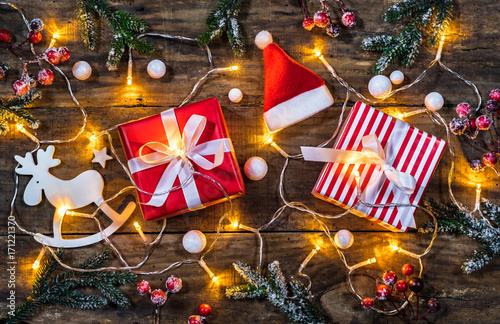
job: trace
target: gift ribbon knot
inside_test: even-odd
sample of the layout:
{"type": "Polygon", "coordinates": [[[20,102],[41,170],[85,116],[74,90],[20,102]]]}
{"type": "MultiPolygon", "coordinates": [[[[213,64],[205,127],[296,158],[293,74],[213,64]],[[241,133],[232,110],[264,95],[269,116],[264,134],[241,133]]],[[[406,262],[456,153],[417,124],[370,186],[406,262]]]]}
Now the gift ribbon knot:
{"type": "Polygon", "coordinates": [[[192,115],[187,122],[181,134],[174,111],[172,109],[162,113],[161,117],[169,145],[161,142],[151,141],[141,146],[138,151],[138,157],[129,160],[128,164],[132,173],[137,172],[168,163],[167,167],[163,173],[150,200],[146,204],[159,207],[165,203],[176,179],[179,178],[182,185],[182,189],[188,208],[194,210],[203,207],[195,182],[192,176],[194,172],[194,164],[205,170],[211,170],[219,166],[223,163],[225,152],[234,152],[230,139],[225,138],[199,143],[200,138],[204,131],[207,123],[207,118],[199,115],[192,115]],[[204,157],[208,155],[214,155],[213,162],[204,157]],[[147,147],[149,152],[145,153],[147,147]]]}
{"type": "MultiPolygon", "coordinates": [[[[406,204],[410,205],[409,195],[413,193],[416,187],[416,180],[411,174],[399,171],[391,165],[395,157],[387,157],[385,152],[375,133],[362,137],[362,151],[355,151],[334,149],[313,147],[300,147],[305,160],[310,161],[350,164],[368,164],[380,166],[375,168],[361,196],[364,201],[373,205],[377,198],[379,191],[386,177],[402,195],[395,193],[395,203],[406,204]]],[[[400,214],[403,225],[412,226],[414,222],[413,216],[404,217],[400,214]]]]}

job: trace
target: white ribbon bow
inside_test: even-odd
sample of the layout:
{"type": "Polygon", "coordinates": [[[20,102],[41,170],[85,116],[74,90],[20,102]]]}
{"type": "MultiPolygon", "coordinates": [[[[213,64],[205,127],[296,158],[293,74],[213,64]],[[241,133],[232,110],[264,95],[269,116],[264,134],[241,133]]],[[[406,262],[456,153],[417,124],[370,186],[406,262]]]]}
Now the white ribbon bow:
{"type": "MultiPolygon", "coordinates": [[[[362,141],[363,151],[354,151],[313,147],[300,147],[305,160],[309,161],[328,162],[347,164],[370,164],[379,166],[373,172],[364,191],[361,195],[363,200],[368,203],[374,204],[378,196],[379,191],[386,177],[389,180],[402,195],[395,194],[395,199],[394,203],[410,204],[409,195],[414,192],[416,185],[416,179],[410,174],[399,171],[391,165],[393,158],[387,158],[384,150],[375,134],[363,136],[362,141]]],[[[414,227],[414,220],[412,216],[403,217],[400,214],[403,226],[410,226],[414,227]]],[[[402,212],[401,207],[398,213],[402,212]]]]}
{"type": "Polygon", "coordinates": [[[177,177],[183,185],[182,190],[189,210],[195,210],[203,207],[194,179],[190,178],[193,172],[192,162],[205,170],[211,170],[221,165],[224,158],[224,152],[230,152],[234,151],[232,144],[228,138],[219,139],[197,144],[205,128],[207,121],[206,117],[198,115],[191,115],[181,134],[173,108],[161,113],[161,117],[169,145],[154,141],[144,144],[139,150],[138,157],[129,160],[128,164],[132,174],[137,172],[164,164],[169,162],[158,183],[153,195],[147,205],[159,207],[165,203],[177,177]],[[214,163],[210,161],[203,156],[214,155],[214,163]],[[154,151],[145,155],[143,151],[146,147],[154,151]]]}

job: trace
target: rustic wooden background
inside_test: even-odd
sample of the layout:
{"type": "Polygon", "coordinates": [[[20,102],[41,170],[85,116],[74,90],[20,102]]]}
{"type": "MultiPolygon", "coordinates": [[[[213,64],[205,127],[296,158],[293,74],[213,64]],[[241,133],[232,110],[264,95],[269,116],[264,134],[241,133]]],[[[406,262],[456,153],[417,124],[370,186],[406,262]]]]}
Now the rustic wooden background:
{"type": "MultiPolygon", "coordinates": [[[[298,152],[299,145],[320,143],[329,137],[336,124],[345,92],[331,77],[321,63],[311,56],[311,49],[320,45],[325,56],[344,79],[365,94],[377,54],[364,52],[359,45],[364,37],[399,31],[400,25],[382,23],[381,14],[393,1],[346,1],[346,5],[358,15],[358,26],[349,30],[342,28],[340,37],[334,40],[318,30],[308,32],[301,28],[302,14],[299,1],[267,0],[244,1],[240,16],[248,51],[244,57],[235,59],[225,39],[211,45],[217,67],[239,64],[241,71],[210,77],[196,96],[195,101],[215,96],[220,100],[240,166],[250,157],[256,155],[263,157],[269,163],[269,172],[263,180],[255,182],[245,178],[247,195],[234,201],[241,223],[254,227],[264,224],[281,205],[277,189],[283,158],[272,149],[263,145],[265,130],[262,115],[264,75],[262,52],[253,43],[254,36],[262,29],[270,30],[276,42],[291,56],[323,77],[336,99],[334,106],[276,135],[276,141],[288,152],[298,152]],[[231,103],[226,96],[233,87],[241,88],[245,96],[239,104],[231,103]]],[[[94,146],[87,141],[91,133],[130,120],[158,113],[181,102],[196,81],[208,68],[205,51],[190,43],[150,38],[157,51],[150,58],[135,54],[133,87],[126,87],[126,61],[114,72],[107,71],[105,64],[110,36],[105,22],[101,23],[102,43],[96,52],[87,51],[81,43],[75,15],[75,1],[24,1],[17,2],[29,19],[41,17],[47,25],[41,46],[47,46],[50,32],[58,30],[62,37],[57,44],[67,46],[72,52],[70,60],[58,66],[70,77],[75,94],[90,115],[86,134],[75,142],[56,146],[55,156],[63,161],[50,172],[63,179],[70,179],[85,170],[94,169],[102,174],[106,182],[104,197],[109,197],[129,183],[117,161],[108,161],[105,169],[92,162],[92,149],[107,146],[103,139],[94,146]],[[79,81],[71,76],[71,65],[80,60],[89,61],[94,72],[87,81],[79,81]],[[154,58],[162,59],[167,65],[167,75],[158,81],[147,76],[146,65],[154,58]]],[[[149,280],[154,288],[164,287],[164,280],[173,273],[184,280],[184,290],[171,296],[162,310],[162,323],[183,323],[204,301],[212,306],[214,313],[208,322],[263,323],[285,323],[288,319],[265,301],[229,301],[224,296],[225,287],[242,281],[230,264],[239,259],[256,266],[258,244],[254,234],[233,230],[227,223],[219,243],[205,260],[221,279],[214,285],[198,265],[187,265],[163,275],[138,278],[149,280]]],[[[425,269],[426,294],[441,299],[442,311],[427,317],[423,322],[450,323],[476,322],[491,323],[498,321],[499,260],[468,276],[460,271],[461,261],[480,245],[462,236],[440,236],[424,261],[425,269]]],[[[443,53],[443,62],[477,84],[485,100],[490,90],[497,87],[500,74],[498,43],[500,24],[497,1],[477,0],[473,1],[455,1],[454,20],[443,53]]],[[[321,302],[334,323],[400,323],[401,319],[381,316],[362,310],[357,299],[346,290],[346,271],[334,250],[326,245],[304,270],[313,279],[312,292],[322,295],[321,302]]],[[[367,220],[349,215],[337,220],[326,222],[332,231],[346,228],[354,233],[355,243],[346,253],[348,262],[353,264],[376,255],[380,262],[372,267],[364,268],[356,278],[358,287],[387,268],[397,269],[409,259],[383,252],[389,241],[394,239],[410,251],[423,251],[430,238],[414,233],[394,234],[367,220]]],[[[324,241],[324,236],[310,216],[294,211],[288,211],[264,232],[264,264],[278,259],[286,276],[293,275],[316,241],[324,241]]],[[[204,30],[203,20],[216,1],[183,0],[161,1],[115,0],[110,2],[114,8],[128,10],[146,21],[154,32],[195,37],[204,30]]],[[[211,243],[219,217],[229,209],[227,203],[168,219],[166,234],[143,270],[158,270],[173,262],[191,257],[182,247],[182,235],[189,230],[196,229],[203,231],[211,243]]],[[[135,283],[121,287],[132,300],[133,308],[125,310],[110,306],[94,311],[73,310],[57,306],[43,306],[30,322],[112,323],[121,322],[151,323],[154,309],[149,300],[135,293],[135,283]]],[[[41,139],[59,139],[73,136],[83,120],[70,99],[61,77],[57,75],[54,85],[42,88],[43,98],[30,110],[43,122],[36,135],[41,139]]],[[[468,87],[442,70],[434,68],[420,84],[378,105],[382,108],[403,110],[420,108],[427,93],[438,90],[445,98],[444,116],[449,120],[454,116],[454,106],[463,101],[475,102],[475,97],[468,87]]],[[[458,199],[468,206],[474,204],[474,182],[483,183],[483,196],[498,202],[498,180],[490,170],[477,176],[469,173],[466,159],[480,158],[482,151],[455,137],[451,145],[460,153],[454,187],[458,199]]],[[[318,211],[336,213],[339,209],[312,196],[310,192],[321,169],[322,164],[293,161],[286,176],[286,191],[289,198],[301,201],[318,211]]],[[[33,143],[20,133],[14,131],[0,140],[1,215],[8,215],[14,184],[13,180],[14,154],[22,155],[33,148],[33,143]]],[[[27,297],[33,274],[31,266],[41,248],[33,240],[17,231],[16,236],[16,295],[18,305],[27,297]]],[[[53,208],[45,199],[38,207],[27,207],[20,198],[16,203],[19,223],[32,231],[51,235],[53,208]]],[[[142,242],[131,224],[143,218],[137,210],[112,239],[132,265],[144,254],[142,242]]],[[[451,159],[446,152],[430,183],[426,196],[448,202],[447,174],[451,159]]],[[[19,40],[26,32],[17,13],[3,6],[0,10],[0,29],[10,29],[19,40]]],[[[406,84],[415,78],[434,57],[435,49],[423,48],[416,62],[410,69],[403,69],[406,84]]],[[[69,236],[96,233],[95,223],[77,220],[65,223],[63,232],[69,236]]],[[[0,83],[0,96],[12,96],[11,85],[21,69],[5,50],[0,59],[12,63],[14,69],[0,83]]],[[[90,247],[67,251],[64,260],[73,265],[105,246],[100,243],[90,247]]],[[[442,138],[446,134],[423,114],[408,119],[411,124],[442,138]]],[[[6,316],[7,276],[5,262],[0,275],[2,286],[0,295],[2,316],[6,316]]],[[[160,228],[160,223],[142,223],[147,237],[153,237],[160,228]]],[[[7,241],[7,216],[0,224],[2,243],[7,241]]],[[[308,1],[309,12],[319,10],[319,1],[308,1]]],[[[118,135],[113,133],[114,144],[122,155],[118,135]]],[[[29,178],[23,176],[20,186],[21,195],[29,178]]],[[[340,14],[335,1],[331,1],[334,15],[340,14]]],[[[428,221],[427,216],[419,214],[417,223],[428,221]]],[[[118,209],[123,200],[112,204],[118,209]]],[[[2,263],[7,251],[4,244],[2,263]]]]}

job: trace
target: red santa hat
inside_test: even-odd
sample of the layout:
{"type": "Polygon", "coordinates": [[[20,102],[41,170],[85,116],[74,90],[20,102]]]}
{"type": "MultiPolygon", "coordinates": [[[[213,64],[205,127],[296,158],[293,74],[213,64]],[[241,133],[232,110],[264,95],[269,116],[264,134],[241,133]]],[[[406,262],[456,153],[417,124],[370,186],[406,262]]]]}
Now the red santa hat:
{"type": "Polygon", "coordinates": [[[323,79],[307,68],[301,65],[291,58],[277,45],[272,42],[272,35],[266,31],[262,31],[257,34],[255,41],[256,45],[263,50],[264,57],[265,77],[264,106],[264,118],[267,126],[270,132],[275,132],[308,118],[320,111],[332,105],[334,100],[323,79]]]}

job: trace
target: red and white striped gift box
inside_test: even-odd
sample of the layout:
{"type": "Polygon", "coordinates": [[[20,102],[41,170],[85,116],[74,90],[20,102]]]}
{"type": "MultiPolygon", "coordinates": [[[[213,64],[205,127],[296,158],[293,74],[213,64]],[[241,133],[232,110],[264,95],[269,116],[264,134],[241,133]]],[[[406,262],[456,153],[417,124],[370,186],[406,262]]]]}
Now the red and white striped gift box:
{"type": "MultiPolygon", "coordinates": [[[[416,186],[414,192],[408,197],[411,204],[419,204],[431,177],[446,147],[446,142],[371,107],[361,102],[357,102],[351,111],[334,145],[334,149],[362,151],[362,137],[371,134],[375,134],[380,142],[392,167],[399,171],[411,174],[416,179],[416,186]]],[[[315,196],[347,209],[357,203],[358,199],[356,190],[355,171],[359,171],[361,193],[365,190],[372,174],[379,166],[375,165],[355,164],[327,163],[323,169],[312,192],[315,196]]],[[[352,213],[375,222],[393,231],[408,231],[408,216],[413,220],[416,207],[394,207],[370,208],[360,204],[352,213]]],[[[402,200],[400,195],[406,195],[398,190],[386,177],[378,188],[375,201],[371,204],[387,204],[402,200]]]]}

